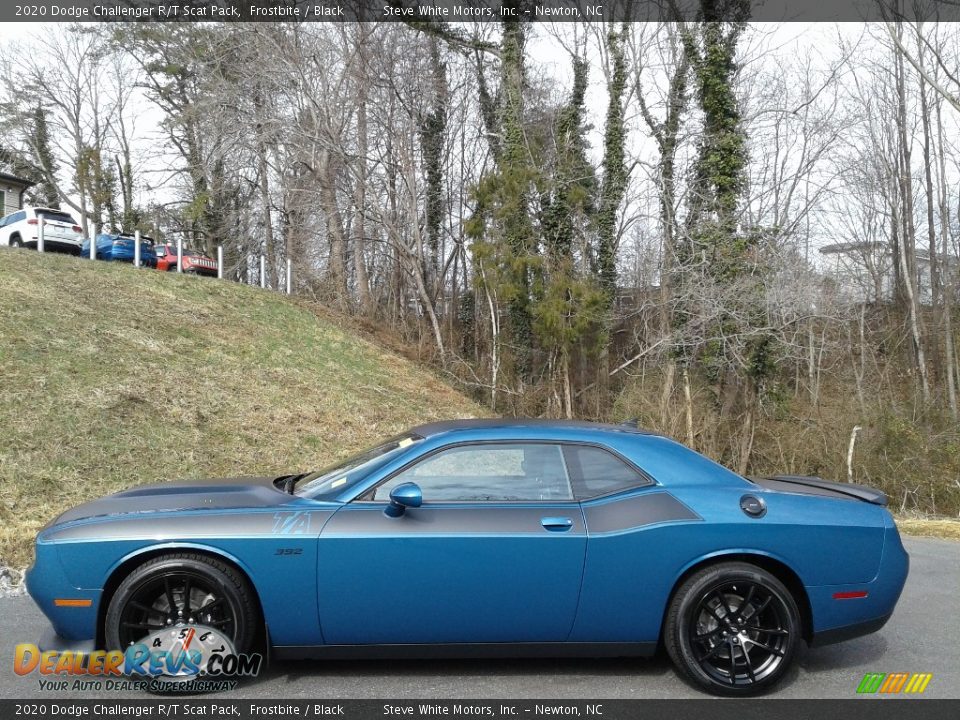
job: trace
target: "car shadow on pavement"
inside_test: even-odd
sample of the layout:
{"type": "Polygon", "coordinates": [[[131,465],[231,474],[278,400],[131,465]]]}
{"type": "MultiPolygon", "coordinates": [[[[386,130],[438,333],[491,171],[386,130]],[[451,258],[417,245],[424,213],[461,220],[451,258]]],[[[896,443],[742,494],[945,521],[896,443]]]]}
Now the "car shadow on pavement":
{"type": "Polygon", "coordinates": [[[842,643],[815,648],[803,647],[798,655],[796,667],[810,673],[830,672],[874,664],[882,659],[888,651],[888,640],[881,634],[875,634],[842,643]]]}
{"type": "Polygon", "coordinates": [[[473,677],[478,678],[504,676],[582,676],[599,675],[607,677],[619,675],[654,677],[673,672],[669,659],[659,654],[651,658],[551,658],[459,659],[349,660],[271,661],[268,670],[250,684],[268,681],[282,676],[291,681],[311,677],[315,678],[334,677],[338,678],[400,676],[415,678],[430,676],[473,677]]]}

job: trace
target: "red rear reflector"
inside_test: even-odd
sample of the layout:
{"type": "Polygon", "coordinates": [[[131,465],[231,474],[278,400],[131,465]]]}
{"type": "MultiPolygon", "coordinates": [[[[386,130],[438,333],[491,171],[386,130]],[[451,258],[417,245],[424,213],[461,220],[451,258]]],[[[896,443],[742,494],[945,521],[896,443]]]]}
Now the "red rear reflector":
{"type": "Polygon", "coordinates": [[[57,598],[54,600],[55,606],[62,607],[89,607],[93,604],[91,599],[79,599],[57,598]]]}
{"type": "Polygon", "coordinates": [[[855,599],[864,598],[868,596],[868,591],[849,591],[847,592],[838,592],[834,593],[832,597],[837,600],[848,599],[855,599]]]}

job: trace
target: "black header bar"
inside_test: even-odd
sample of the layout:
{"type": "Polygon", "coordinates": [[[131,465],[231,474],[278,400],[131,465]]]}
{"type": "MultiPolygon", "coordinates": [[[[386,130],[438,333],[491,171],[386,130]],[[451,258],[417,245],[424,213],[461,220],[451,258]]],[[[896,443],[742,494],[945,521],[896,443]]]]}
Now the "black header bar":
{"type": "MultiPolygon", "coordinates": [[[[521,21],[542,22],[643,22],[681,19],[694,20],[701,17],[700,0],[482,0],[86,0],[35,0],[21,3],[4,0],[0,5],[0,21],[9,22],[252,22],[427,22],[448,23],[521,21]]],[[[960,21],[960,2],[956,0],[743,0],[750,5],[748,20],[777,22],[846,21],[876,21],[900,17],[910,20],[943,21],[960,21]]],[[[738,0],[723,0],[711,4],[732,19],[742,19],[746,13],[738,0]]]]}

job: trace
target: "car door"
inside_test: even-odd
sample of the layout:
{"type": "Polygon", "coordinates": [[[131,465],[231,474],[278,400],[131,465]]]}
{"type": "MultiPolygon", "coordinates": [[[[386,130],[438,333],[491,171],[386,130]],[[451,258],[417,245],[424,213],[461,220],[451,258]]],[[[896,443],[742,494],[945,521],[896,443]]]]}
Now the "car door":
{"type": "Polygon", "coordinates": [[[570,639],[579,642],[646,642],[654,645],[658,639],[665,603],[678,572],[677,559],[689,551],[690,523],[698,523],[701,518],[622,455],[609,448],[585,444],[567,444],[564,451],[575,494],[581,502],[588,534],[588,550],[577,620],[570,639]]]}
{"type": "Polygon", "coordinates": [[[558,642],[568,639],[576,614],[586,546],[583,514],[573,495],[561,448],[557,444],[534,442],[482,442],[446,446],[422,456],[337,512],[324,528],[319,540],[318,581],[320,621],[326,644],[558,642]],[[391,489],[407,481],[417,483],[424,497],[421,508],[408,508],[398,518],[385,515],[391,489]]]}

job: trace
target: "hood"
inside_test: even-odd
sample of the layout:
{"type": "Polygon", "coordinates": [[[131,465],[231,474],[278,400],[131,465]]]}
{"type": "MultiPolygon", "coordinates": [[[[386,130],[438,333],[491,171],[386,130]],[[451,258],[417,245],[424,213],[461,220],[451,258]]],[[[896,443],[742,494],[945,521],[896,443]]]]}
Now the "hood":
{"type": "Polygon", "coordinates": [[[169,511],[207,510],[220,510],[238,508],[256,508],[280,505],[293,501],[295,497],[276,488],[272,477],[239,477],[226,479],[170,482],[133,488],[76,506],[57,517],[51,525],[58,525],[74,521],[98,517],[169,511]]]}

